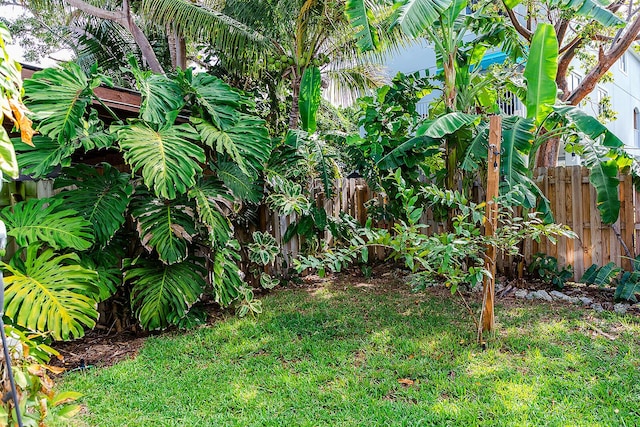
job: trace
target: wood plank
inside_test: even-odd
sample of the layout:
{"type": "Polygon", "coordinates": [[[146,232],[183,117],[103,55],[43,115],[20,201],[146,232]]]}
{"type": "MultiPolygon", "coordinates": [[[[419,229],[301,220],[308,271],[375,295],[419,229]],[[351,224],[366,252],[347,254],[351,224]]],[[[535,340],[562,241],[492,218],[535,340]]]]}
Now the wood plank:
{"type": "Polygon", "coordinates": [[[582,199],[582,217],[583,237],[584,263],[584,269],[587,270],[593,263],[593,258],[592,254],[593,250],[591,235],[591,185],[589,182],[584,183],[584,177],[588,176],[589,172],[586,168],[582,168],[580,172],[583,178],[581,187],[582,199]]]}
{"type": "MultiPolygon", "coordinates": [[[[556,207],[554,211],[556,214],[556,221],[561,224],[566,224],[567,220],[567,196],[565,179],[566,171],[564,167],[556,168],[556,189],[555,193],[556,197],[556,207]]],[[[557,242],[556,247],[556,257],[558,260],[558,267],[567,267],[567,245],[566,238],[560,237],[557,242]]]]}
{"type": "Polygon", "coordinates": [[[573,240],[573,252],[574,280],[579,280],[585,272],[584,256],[585,252],[584,247],[584,233],[583,220],[582,195],[581,166],[572,166],[570,172],[571,176],[572,214],[572,222],[571,227],[578,237],[573,240]]]}
{"type": "MultiPolygon", "coordinates": [[[[624,242],[632,257],[634,256],[633,243],[634,216],[633,197],[634,188],[633,190],[632,176],[626,175],[622,183],[623,189],[623,197],[624,197],[622,217],[624,222],[622,227],[621,234],[624,242]]],[[[622,264],[625,269],[629,271],[632,269],[632,261],[625,257],[622,264]]]]}
{"type": "Polygon", "coordinates": [[[600,216],[596,205],[597,197],[595,189],[593,186],[589,186],[589,206],[591,243],[592,241],[591,250],[592,263],[602,266],[606,264],[604,261],[602,247],[603,245],[601,223],[600,216]]]}
{"type": "MultiPolygon", "coordinates": [[[[490,116],[488,162],[487,179],[486,214],[487,220],[485,230],[485,235],[489,237],[493,236],[498,224],[498,207],[495,200],[499,195],[499,184],[501,133],[501,116],[490,116]]],[[[495,326],[494,305],[495,292],[496,260],[496,247],[489,244],[486,254],[485,268],[491,273],[491,277],[485,277],[483,281],[482,329],[478,332],[481,339],[483,332],[492,332],[495,326]]]]}

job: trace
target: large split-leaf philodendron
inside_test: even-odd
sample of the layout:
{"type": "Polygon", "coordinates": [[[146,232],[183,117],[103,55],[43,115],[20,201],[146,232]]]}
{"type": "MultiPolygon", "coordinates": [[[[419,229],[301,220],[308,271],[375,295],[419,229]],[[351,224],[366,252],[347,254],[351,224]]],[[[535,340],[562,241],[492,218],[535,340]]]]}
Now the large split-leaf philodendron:
{"type": "MultiPolygon", "coordinates": [[[[238,272],[237,259],[226,255],[229,245],[236,248],[231,221],[233,215],[245,201],[258,202],[262,198],[261,171],[270,154],[271,142],[263,121],[251,113],[252,101],[213,76],[183,71],[161,76],[143,72],[132,63],[132,71],[142,97],[140,116],[132,120],[114,119],[111,124],[102,121],[92,106],[99,101],[94,89],[100,84],[109,84],[97,74],[85,75],[75,63],[37,72],[26,82],[28,106],[33,108],[43,150],[34,151],[18,140],[14,141],[20,166],[36,177],[44,176],[56,168],[63,167],[57,183],[63,189],[53,200],[22,203],[3,213],[20,248],[11,264],[5,264],[8,283],[28,283],[31,291],[20,300],[21,293],[16,293],[10,314],[31,329],[51,331],[58,340],[79,336],[83,327],[92,326],[96,320],[95,303],[124,288],[131,297],[132,311],[144,328],[154,329],[183,323],[204,292],[212,292],[215,300],[226,306],[240,298],[254,300],[250,289],[239,276],[234,280],[222,280],[221,272],[238,272]],[[107,164],[92,166],[75,164],[73,155],[92,150],[108,150],[120,152],[131,173],[122,173],[107,164]],[[74,300],[75,309],[66,311],[63,320],[45,322],[38,319],[54,319],[57,301],[44,298],[54,292],[65,292],[65,285],[77,290],[77,294],[67,292],[65,298],[74,300]],[[94,278],[97,288],[90,292],[57,277],[64,271],[74,271],[94,278]],[[29,310],[30,303],[43,300],[37,320],[29,310]],[[37,268],[46,268],[52,282],[46,282],[37,268]],[[78,251],[78,256],[62,255],[70,250],[78,251]]],[[[248,306],[260,307],[254,301],[248,306]]]]}

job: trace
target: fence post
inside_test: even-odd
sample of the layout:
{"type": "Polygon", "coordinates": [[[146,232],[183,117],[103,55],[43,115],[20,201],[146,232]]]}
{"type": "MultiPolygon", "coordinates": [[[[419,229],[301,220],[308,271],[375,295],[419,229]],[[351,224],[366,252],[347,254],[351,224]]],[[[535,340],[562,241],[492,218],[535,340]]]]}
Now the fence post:
{"type": "MultiPolygon", "coordinates": [[[[501,133],[501,116],[491,116],[490,120],[487,181],[486,203],[486,211],[485,236],[490,237],[494,235],[498,222],[498,207],[495,199],[499,194],[499,175],[500,165],[501,133]]],[[[490,277],[485,277],[483,281],[483,303],[479,334],[479,340],[482,341],[482,332],[492,332],[494,329],[494,307],[495,287],[496,265],[496,249],[494,245],[488,245],[485,260],[485,267],[490,273],[490,277]]]]}

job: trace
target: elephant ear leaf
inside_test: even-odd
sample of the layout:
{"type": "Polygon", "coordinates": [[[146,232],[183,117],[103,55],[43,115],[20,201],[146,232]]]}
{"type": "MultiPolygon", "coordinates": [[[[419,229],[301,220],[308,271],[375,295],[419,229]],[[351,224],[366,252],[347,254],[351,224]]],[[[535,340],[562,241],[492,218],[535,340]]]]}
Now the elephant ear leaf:
{"type": "Polygon", "coordinates": [[[143,328],[149,330],[161,329],[176,323],[186,316],[192,305],[198,300],[206,285],[204,278],[206,273],[200,264],[190,261],[186,261],[170,265],[165,265],[160,262],[142,259],[138,259],[129,265],[125,274],[125,280],[130,281],[133,285],[131,292],[131,299],[135,314],[143,328]]]}
{"type": "Polygon", "coordinates": [[[136,122],[130,125],[120,126],[112,126],[112,132],[116,132],[119,143],[125,159],[131,166],[134,172],[141,170],[143,179],[148,188],[153,189],[157,196],[170,199],[175,198],[177,194],[183,194],[196,183],[196,175],[203,171],[199,163],[205,162],[205,155],[203,149],[191,141],[199,140],[199,134],[187,123],[176,125],[169,125],[156,130],[143,122],[136,122]]]}
{"type": "Polygon", "coordinates": [[[39,122],[38,130],[44,135],[61,143],[75,139],[82,128],[82,121],[88,107],[94,97],[93,90],[101,84],[99,79],[89,80],[81,68],[76,63],[68,63],[62,68],[50,68],[34,73],[32,77],[24,81],[25,96],[25,103],[34,115],[34,119],[39,122]]]}
{"type": "Polygon", "coordinates": [[[56,180],[56,186],[63,187],[75,185],[77,189],[60,192],[55,198],[64,200],[64,205],[79,212],[93,227],[96,242],[101,246],[105,246],[125,222],[126,214],[133,188],[130,183],[128,174],[122,173],[104,162],[101,167],[101,174],[98,169],[83,165],[77,165],[72,169],[64,170],[64,176],[56,180]]]}
{"type": "Polygon", "coordinates": [[[164,200],[148,196],[141,195],[132,202],[132,214],[136,222],[138,232],[140,236],[142,245],[151,253],[155,249],[161,261],[167,264],[172,264],[186,259],[188,255],[188,245],[196,234],[193,208],[184,198],[173,200],[164,200]]]}
{"type": "Polygon", "coordinates": [[[9,273],[4,279],[6,285],[5,296],[5,314],[20,326],[39,332],[50,332],[55,340],[64,340],[78,338],[84,335],[84,327],[94,328],[98,315],[96,299],[100,293],[97,283],[97,275],[95,271],[89,270],[78,265],[78,258],[76,254],[56,255],[51,248],[39,254],[39,246],[35,243],[27,248],[25,261],[14,264],[0,263],[3,269],[9,273]]]}
{"type": "Polygon", "coordinates": [[[527,86],[526,102],[527,118],[534,119],[538,125],[551,113],[557,97],[557,86],[555,81],[558,68],[558,40],[553,26],[549,24],[539,24],[533,36],[529,54],[524,72],[527,86]]]}
{"type": "Polygon", "coordinates": [[[316,132],[316,115],[320,104],[321,86],[321,74],[318,67],[309,67],[304,72],[300,86],[299,107],[300,115],[302,123],[302,129],[310,134],[316,132]]]}
{"type": "Polygon", "coordinates": [[[92,225],[73,209],[63,209],[63,200],[57,199],[32,199],[25,202],[20,202],[13,206],[4,208],[0,213],[0,219],[5,222],[8,230],[8,235],[14,237],[18,245],[24,247],[37,242],[44,242],[55,249],[71,248],[78,250],[86,250],[92,246],[94,239],[92,232],[92,225]]]}

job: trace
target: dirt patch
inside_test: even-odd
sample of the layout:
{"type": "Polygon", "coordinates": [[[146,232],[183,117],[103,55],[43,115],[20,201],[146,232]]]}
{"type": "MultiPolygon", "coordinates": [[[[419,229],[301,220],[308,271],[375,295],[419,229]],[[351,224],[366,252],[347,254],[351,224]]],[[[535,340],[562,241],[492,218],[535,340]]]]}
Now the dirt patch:
{"type": "Polygon", "coordinates": [[[125,359],[131,359],[136,357],[147,336],[126,332],[108,335],[103,332],[97,331],[89,331],[82,339],[66,342],[55,343],[54,347],[60,354],[62,360],[53,358],[50,364],[66,368],[68,370],[80,369],[93,366],[100,367],[110,366],[125,359]]]}

